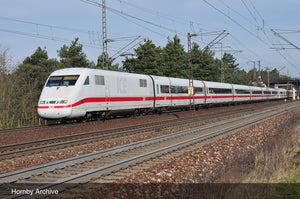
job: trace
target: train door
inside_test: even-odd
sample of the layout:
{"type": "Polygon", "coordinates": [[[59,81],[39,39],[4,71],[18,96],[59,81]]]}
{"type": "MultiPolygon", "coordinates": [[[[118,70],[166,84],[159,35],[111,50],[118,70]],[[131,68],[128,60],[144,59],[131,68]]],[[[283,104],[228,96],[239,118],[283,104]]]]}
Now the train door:
{"type": "Polygon", "coordinates": [[[234,101],[235,96],[235,92],[233,84],[231,84],[232,92],[232,100],[230,101],[234,102],[235,100],[234,101]]]}
{"type": "Polygon", "coordinates": [[[93,97],[95,101],[96,103],[97,101],[97,106],[100,108],[97,110],[106,111],[108,107],[109,107],[107,103],[109,103],[109,95],[108,97],[109,89],[109,78],[104,74],[98,74],[94,75],[94,89],[90,91],[92,92],[91,96],[95,96],[93,97]]]}
{"type": "Polygon", "coordinates": [[[206,106],[207,102],[207,90],[206,85],[204,81],[202,81],[203,85],[204,99],[204,103],[206,106]]]}
{"type": "Polygon", "coordinates": [[[109,78],[105,78],[104,82],[105,80],[105,102],[106,110],[110,110],[110,94],[109,90],[110,92],[109,87],[110,84],[109,83],[109,78]]]}
{"type": "Polygon", "coordinates": [[[168,78],[169,86],[169,97],[168,96],[167,99],[168,102],[168,97],[169,99],[169,106],[173,106],[173,96],[175,93],[173,88],[173,93],[172,91],[172,87],[174,87],[172,84],[171,80],[172,79],[168,78]]]}

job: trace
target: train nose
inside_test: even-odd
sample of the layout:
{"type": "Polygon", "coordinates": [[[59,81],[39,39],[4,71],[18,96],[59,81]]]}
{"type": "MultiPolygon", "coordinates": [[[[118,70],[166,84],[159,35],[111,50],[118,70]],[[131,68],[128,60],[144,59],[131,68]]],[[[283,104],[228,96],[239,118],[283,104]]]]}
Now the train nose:
{"type": "Polygon", "coordinates": [[[59,119],[66,118],[70,117],[71,113],[71,108],[56,108],[49,106],[42,106],[44,107],[39,106],[38,109],[38,115],[43,118],[48,119],[59,119]]]}
{"type": "Polygon", "coordinates": [[[43,118],[48,119],[59,119],[66,118],[70,117],[71,113],[71,105],[67,105],[68,101],[66,100],[57,100],[59,101],[54,100],[50,101],[42,100],[39,102],[38,111],[38,115],[43,118]]]}

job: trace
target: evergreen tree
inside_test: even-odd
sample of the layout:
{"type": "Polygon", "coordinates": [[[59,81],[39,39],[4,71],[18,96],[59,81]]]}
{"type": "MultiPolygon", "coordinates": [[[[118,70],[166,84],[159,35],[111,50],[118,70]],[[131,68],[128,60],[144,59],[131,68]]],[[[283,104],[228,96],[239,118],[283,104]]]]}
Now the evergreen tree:
{"type": "Polygon", "coordinates": [[[225,53],[222,59],[222,63],[224,72],[224,82],[237,84],[241,84],[248,85],[249,83],[249,81],[247,77],[247,73],[239,68],[238,69],[238,65],[240,64],[236,63],[236,58],[231,54],[225,53]]]}
{"type": "Polygon", "coordinates": [[[242,70],[238,69],[240,70],[235,71],[233,75],[233,81],[229,83],[231,83],[244,85],[248,85],[250,84],[249,81],[247,72],[244,70],[242,70]]]}
{"type": "Polygon", "coordinates": [[[122,69],[119,69],[119,64],[114,64],[114,65],[112,64],[113,60],[107,60],[109,61],[105,60],[107,61],[107,66],[106,66],[104,62],[104,58],[109,56],[105,56],[104,54],[102,54],[98,57],[97,64],[95,67],[96,68],[102,69],[106,69],[107,68],[105,67],[109,67],[107,69],[109,70],[115,71],[119,71],[122,69]]]}
{"type": "Polygon", "coordinates": [[[26,57],[24,61],[23,60],[23,64],[26,64],[37,65],[44,61],[48,59],[48,55],[46,50],[44,49],[43,51],[41,47],[38,47],[36,51],[29,57],[26,57]]]}
{"type": "Polygon", "coordinates": [[[235,63],[236,61],[236,60],[231,54],[225,53],[224,54],[222,58],[222,65],[224,73],[224,82],[231,83],[233,83],[235,79],[235,75],[233,74],[238,70],[237,66],[239,65],[235,63]]]}
{"type": "Polygon", "coordinates": [[[192,55],[193,73],[194,79],[209,81],[219,81],[220,74],[220,70],[218,66],[218,60],[215,60],[213,56],[215,54],[211,51],[201,51],[199,46],[197,43],[193,43],[192,50],[192,55]]]}
{"type": "Polygon", "coordinates": [[[70,46],[64,45],[63,46],[60,50],[57,51],[60,58],[61,58],[60,62],[61,62],[64,68],[75,67],[92,67],[93,65],[93,63],[89,62],[86,55],[83,51],[83,45],[78,43],[79,38],[75,38],[75,41],[72,41],[70,46]]]}
{"type": "Polygon", "coordinates": [[[180,40],[177,35],[175,36],[174,36],[173,40],[168,39],[168,42],[165,48],[163,48],[162,53],[162,59],[163,75],[169,77],[188,78],[188,58],[187,53],[186,53],[182,44],[180,44],[180,40]]]}
{"type": "Polygon", "coordinates": [[[156,47],[152,42],[151,40],[145,40],[145,43],[140,45],[135,51],[137,58],[127,59],[123,62],[123,70],[142,74],[155,75],[163,75],[161,67],[161,51],[160,47],[156,47]]]}

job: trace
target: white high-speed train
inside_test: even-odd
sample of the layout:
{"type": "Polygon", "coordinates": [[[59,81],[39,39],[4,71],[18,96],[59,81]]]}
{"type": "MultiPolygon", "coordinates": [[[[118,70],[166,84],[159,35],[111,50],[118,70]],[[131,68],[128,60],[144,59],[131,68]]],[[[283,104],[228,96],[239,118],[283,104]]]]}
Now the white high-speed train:
{"type": "Polygon", "coordinates": [[[65,120],[73,118],[81,118],[104,117],[113,114],[121,114],[131,112],[140,112],[159,111],[171,108],[190,107],[190,97],[194,98],[194,105],[198,107],[209,104],[260,101],[267,100],[288,98],[288,90],[257,87],[214,82],[194,80],[194,95],[189,97],[188,92],[189,79],[185,79],[156,76],[103,70],[84,68],[68,68],[55,71],[48,78],[40,96],[38,104],[38,115],[48,120],[65,120]]]}

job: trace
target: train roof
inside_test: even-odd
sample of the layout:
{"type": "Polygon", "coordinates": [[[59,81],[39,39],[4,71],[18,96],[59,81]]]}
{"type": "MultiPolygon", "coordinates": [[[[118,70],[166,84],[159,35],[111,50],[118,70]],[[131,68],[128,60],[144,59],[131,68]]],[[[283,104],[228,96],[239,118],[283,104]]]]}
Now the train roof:
{"type": "Polygon", "coordinates": [[[232,84],[226,83],[215,82],[207,81],[203,81],[207,87],[211,87],[222,88],[232,88],[232,84]]]}
{"type": "MultiPolygon", "coordinates": [[[[105,75],[107,74],[119,76],[128,76],[132,77],[145,78],[150,77],[149,75],[133,73],[122,72],[118,71],[112,71],[99,69],[85,68],[63,68],[65,69],[61,69],[54,71],[51,75],[51,76],[60,75],[83,75],[81,74],[90,75],[94,75],[98,74],[99,75],[105,75]]],[[[207,81],[195,80],[193,81],[198,83],[201,82],[205,83],[208,87],[228,88],[232,88],[232,86],[239,89],[245,89],[249,88],[252,90],[272,90],[274,89],[268,88],[251,86],[234,84],[217,82],[207,81]]],[[[186,81],[189,79],[175,78],[169,77],[157,76],[151,75],[152,78],[159,80],[164,81],[168,78],[171,80],[181,80],[186,81]]],[[[278,88],[279,89],[275,89],[273,90],[281,91],[286,91],[286,89],[278,88]]]]}
{"type": "Polygon", "coordinates": [[[140,74],[132,73],[131,73],[116,71],[112,71],[99,69],[85,68],[63,68],[65,69],[60,69],[55,71],[51,74],[52,76],[57,75],[79,75],[83,74],[90,75],[106,75],[108,74],[122,76],[124,75],[134,77],[132,76],[137,76],[144,77],[149,75],[140,74]]]}

